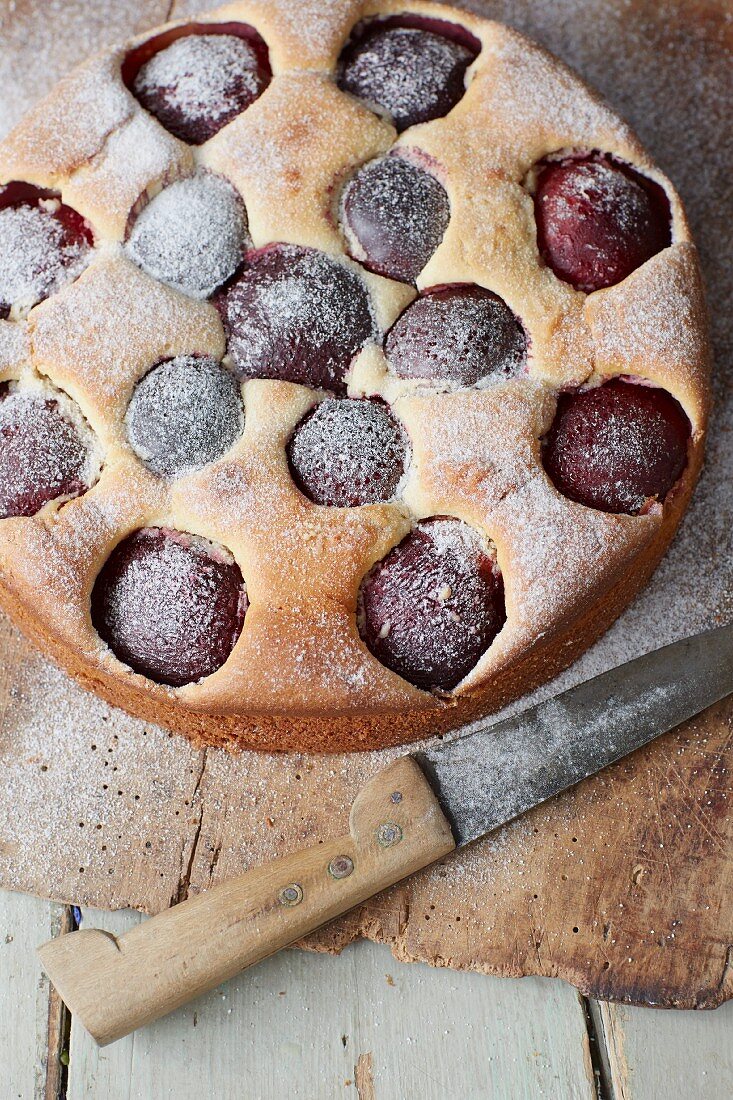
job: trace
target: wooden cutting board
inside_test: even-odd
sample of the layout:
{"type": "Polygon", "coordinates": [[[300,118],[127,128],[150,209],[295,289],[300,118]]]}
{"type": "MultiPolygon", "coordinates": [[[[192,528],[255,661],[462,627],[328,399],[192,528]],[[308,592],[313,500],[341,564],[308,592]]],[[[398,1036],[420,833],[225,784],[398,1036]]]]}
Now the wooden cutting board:
{"type": "MultiPolygon", "coordinates": [[[[714,1007],[733,994],[733,790],[730,769],[733,703],[729,700],[636,756],[372,902],[310,940],[306,946],[336,951],[360,935],[389,943],[400,958],[507,975],[560,975],[593,997],[664,1006],[714,1007]]],[[[267,858],[343,830],[350,800],[362,782],[395,754],[278,757],[193,750],[185,740],[127,717],[83,692],[34,652],[3,619],[0,623],[0,885],[78,904],[155,911],[267,858]]],[[[525,30],[579,70],[631,121],[687,202],[707,273],[716,355],[716,411],[705,473],[680,535],[645,593],[596,647],[538,699],[676,637],[733,618],[733,222],[730,191],[733,29],[725,0],[546,0],[536,3],[507,0],[466,5],[525,30]]],[[[170,5],[153,0],[19,0],[0,9],[0,132],[4,132],[56,78],[95,48],[166,19],[170,5]]],[[[306,20],[317,0],[302,0],[306,20]]],[[[172,4],[174,17],[187,10],[181,2],[172,4]]]]}

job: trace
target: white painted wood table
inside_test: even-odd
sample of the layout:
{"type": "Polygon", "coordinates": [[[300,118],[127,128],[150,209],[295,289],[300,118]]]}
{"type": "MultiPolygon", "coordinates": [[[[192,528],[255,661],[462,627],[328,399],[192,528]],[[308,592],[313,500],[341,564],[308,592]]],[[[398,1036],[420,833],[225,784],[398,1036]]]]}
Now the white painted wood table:
{"type": "MultiPolygon", "coordinates": [[[[3,1031],[0,1100],[177,1100],[275,1100],[285,1096],[318,1100],[357,1097],[361,1100],[596,1100],[729,1100],[733,1095],[733,1001],[713,1012],[667,1012],[585,1002],[570,985],[551,979],[504,979],[398,963],[386,948],[361,941],[337,957],[292,951],[282,953],[166,1019],[105,1049],[98,1049],[79,1023],[67,1017],[42,974],[34,948],[70,923],[72,913],[63,907],[19,894],[0,892],[0,1020],[3,1031]]],[[[87,911],[82,922],[120,933],[142,918],[137,914],[87,911]]]]}

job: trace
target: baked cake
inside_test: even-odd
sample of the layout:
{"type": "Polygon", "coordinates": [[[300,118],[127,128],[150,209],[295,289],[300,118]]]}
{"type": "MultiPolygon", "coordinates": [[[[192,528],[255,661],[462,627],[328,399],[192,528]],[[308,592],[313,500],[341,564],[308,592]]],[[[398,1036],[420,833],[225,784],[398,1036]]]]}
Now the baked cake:
{"type": "Polygon", "coordinates": [[[563,669],[609,625],[648,577],[674,535],[700,469],[710,396],[705,311],[697,257],[680,199],[625,124],[563,65],[513,30],[438,3],[250,0],[156,30],[94,58],[63,80],[0,145],[0,600],[24,631],[92,691],[142,717],[208,742],[277,750],[350,750],[393,744],[452,728],[506,703],[563,669]]]}

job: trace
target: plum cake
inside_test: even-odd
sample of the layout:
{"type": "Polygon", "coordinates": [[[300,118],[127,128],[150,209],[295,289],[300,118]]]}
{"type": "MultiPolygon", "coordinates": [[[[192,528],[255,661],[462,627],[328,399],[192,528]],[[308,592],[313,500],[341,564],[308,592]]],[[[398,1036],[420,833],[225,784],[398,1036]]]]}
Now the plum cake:
{"type": "Polygon", "coordinates": [[[290,751],[366,750],[446,731],[511,701],[564,668],[605,630],[647,579],[674,535],[701,466],[710,392],[705,308],[696,252],[680,198],[625,124],[565,66],[512,29],[441,4],[390,0],[241,0],[209,14],[174,22],[94,57],[60,82],[0,144],[0,602],[24,631],[86,686],[115,704],[206,743],[290,751]]]}

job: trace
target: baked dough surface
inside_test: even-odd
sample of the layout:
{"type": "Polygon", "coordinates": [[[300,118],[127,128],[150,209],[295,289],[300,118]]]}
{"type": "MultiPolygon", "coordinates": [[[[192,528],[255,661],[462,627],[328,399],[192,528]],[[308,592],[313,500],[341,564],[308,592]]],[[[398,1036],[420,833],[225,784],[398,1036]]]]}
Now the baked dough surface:
{"type": "Polygon", "coordinates": [[[397,743],[453,727],[504,704],[563,669],[603,632],[648,578],[674,534],[700,470],[709,402],[707,322],[697,256],[679,198],[627,127],[569,70],[521,35],[501,25],[430,3],[252,1],[227,5],[198,22],[245,22],[256,28],[269,47],[273,79],[261,97],[205,144],[192,149],[167,133],[125,88],[119,70],[128,50],[158,31],[96,57],[63,80],[0,145],[0,183],[18,179],[55,190],[93,225],[98,244],[83,275],[19,320],[0,321],[0,380],[45,377],[77,402],[105,452],[101,477],[85,495],[30,517],[0,521],[0,601],[26,632],[86,686],[133,713],[211,743],[286,750],[350,750],[397,743]],[[255,248],[279,240],[322,249],[358,271],[367,282],[378,324],[385,331],[416,294],[413,288],[370,274],[346,256],[334,198],[355,168],[396,146],[428,156],[450,199],[451,219],[443,241],[418,279],[417,288],[472,281],[500,295],[526,327],[531,348],[527,374],[488,387],[441,394],[392,377],[378,345],[366,346],[350,372],[349,393],[387,398],[409,434],[413,460],[400,502],[345,509],[322,508],[306,500],[292,483],[284,450],[292,430],[319,395],[291,383],[257,380],[244,383],[245,432],[223,459],[169,484],[147,472],[127,442],[123,418],[135,385],[159,360],[181,354],[224,355],[226,343],[217,310],[151,279],[126,258],[122,247],[132,215],[147,197],[198,167],[222,174],[242,193],[255,248]],[[420,691],[377,662],[360,639],[356,621],[357,592],[363,577],[422,517],[453,515],[478,528],[494,544],[505,584],[507,624],[474,669],[448,698],[420,691]],[[176,689],[159,686],[122,665],[92,629],[90,592],[100,568],[118,541],[141,526],[171,526],[226,545],[241,566],[250,603],[242,633],[225,665],[199,683],[176,689]],[[559,495],[541,468],[539,441],[552,421],[558,390],[619,375],[634,375],[663,386],[681,403],[692,425],[689,464],[664,506],[641,516],[613,515],[585,508],[559,495]],[[523,183],[535,162],[562,149],[611,152],[664,186],[672,209],[672,244],[618,285],[586,296],[561,281],[539,260],[531,199],[523,183]],[[350,28],[364,16],[408,11],[459,23],[482,41],[464,96],[448,116],[396,134],[394,128],[335,87],[333,72],[350,28]]]}

